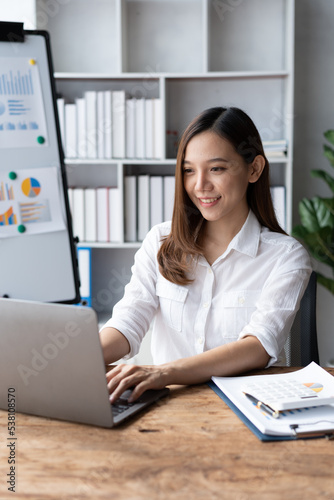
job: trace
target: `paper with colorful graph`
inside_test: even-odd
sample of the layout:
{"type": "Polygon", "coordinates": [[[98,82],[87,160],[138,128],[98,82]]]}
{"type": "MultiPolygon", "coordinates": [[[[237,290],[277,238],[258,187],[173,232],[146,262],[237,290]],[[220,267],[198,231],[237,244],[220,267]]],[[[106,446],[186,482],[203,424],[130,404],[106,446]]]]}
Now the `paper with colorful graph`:
{"type": "Polygon", "coordinates": [[[10,168],[0,171],[0,238],[15,237],[25,235],[29,235],[62,230],[65,229],[64,214],[62,213],[58,174],[58,169],[54,167],[12,170],[10,168]]]}

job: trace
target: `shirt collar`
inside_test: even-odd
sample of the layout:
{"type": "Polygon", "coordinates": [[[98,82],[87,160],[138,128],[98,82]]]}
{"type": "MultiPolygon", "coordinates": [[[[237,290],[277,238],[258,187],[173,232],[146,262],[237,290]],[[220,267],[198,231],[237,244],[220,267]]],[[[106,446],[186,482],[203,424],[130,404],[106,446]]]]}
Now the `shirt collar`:
{"type": "Polygon", "coordinates": [[[250,256],[251,257],[255,257],[257,254],[260,238],[261,231],[262,227],[254,213],[250,210],[247,218],[244,224],[241,229],[237,234],[232,240],[229,245],[224,255],[233,249],[239,252],[250,256]]]}
{"type": "MultiPolygon", "coordinates": [[[[224,258],[233,250],[235,250],[239,252],[254,258],[257,254],[260,238],[262,227],[254,213],[250,210],[246,220],[240,231],[237,234],[232,240],[225,251],[213,264],[217,264],[224,258]]],[[[203,256],[199,256],[198,263],[207,267],[209,264],[203,256]]]]}

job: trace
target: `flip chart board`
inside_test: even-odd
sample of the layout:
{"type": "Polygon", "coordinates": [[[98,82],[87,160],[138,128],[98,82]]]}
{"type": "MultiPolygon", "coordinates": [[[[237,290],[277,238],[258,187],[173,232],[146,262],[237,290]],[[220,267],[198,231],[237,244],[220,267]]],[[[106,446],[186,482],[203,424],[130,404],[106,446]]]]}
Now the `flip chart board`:
{"type": "Polygon", "coordinates": [[[56,98],[49,37],[46,31],[24,31],[21,23],[0,23],[0,28],[0,296],[49,302],[63,302],[74,303],[80,301],[76,253],[67,194],[67,183],[57,115],[56,98]]]}

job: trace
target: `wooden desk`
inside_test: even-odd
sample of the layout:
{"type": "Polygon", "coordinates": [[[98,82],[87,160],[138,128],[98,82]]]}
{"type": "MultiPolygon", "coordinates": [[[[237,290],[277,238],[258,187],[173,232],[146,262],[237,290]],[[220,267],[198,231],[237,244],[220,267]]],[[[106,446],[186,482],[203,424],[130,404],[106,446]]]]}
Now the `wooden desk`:
{"type": "Polygon", "coordinates": [[[8,492],[6,482],[8,452],[6,448],[7,433],[7,412],[0,411],[1,448],[0,453],[0,498],[31,499],[35,500],[54,499],[162,500],[168,499],[197,500],[231,500],[334,499],[334,442],[323,439],[262,443],[253,434],[207,385],[173,389],[171,395],[167,398],[121,427],[108,430],[94,427],[17,414],[17,472],[16,493],[8,492]]]}

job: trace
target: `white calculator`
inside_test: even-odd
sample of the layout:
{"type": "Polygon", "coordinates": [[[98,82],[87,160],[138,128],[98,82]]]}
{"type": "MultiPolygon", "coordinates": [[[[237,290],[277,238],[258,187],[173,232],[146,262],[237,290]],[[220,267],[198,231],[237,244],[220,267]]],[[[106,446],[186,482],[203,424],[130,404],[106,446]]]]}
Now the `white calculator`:
{"type": "Polygon", "coordinates": [[[276,411],[290,410],[334,403],[334,395],[326,396],[322,394],[323,385],[319,383],[305,383],[292,379],[281,381],[268,381],[259,383],[253,382],[243,385],[242,389],[245,394],[276,411]]]}

